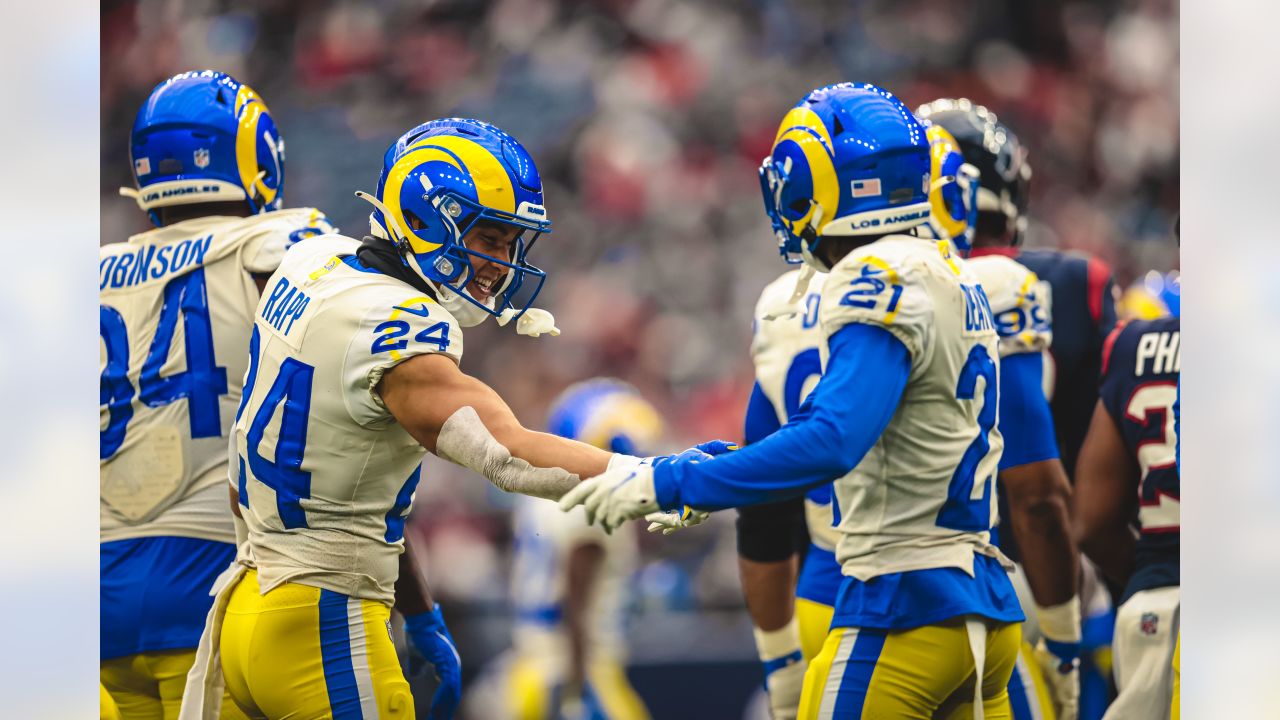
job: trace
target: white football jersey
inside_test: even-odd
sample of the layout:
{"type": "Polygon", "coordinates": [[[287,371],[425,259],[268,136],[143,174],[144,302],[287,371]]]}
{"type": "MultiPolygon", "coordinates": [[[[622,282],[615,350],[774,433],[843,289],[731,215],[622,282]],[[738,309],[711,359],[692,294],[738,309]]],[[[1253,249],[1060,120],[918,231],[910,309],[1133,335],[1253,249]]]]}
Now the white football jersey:
{"type": "Polygon", "coordinates": [[[403,282],[366,267],[354,257],[360,242],[337,234],[313,238],[291,250],[269,282],[255,313],[245,398],[234,422],[233,470],[249,535],[248,561],[257,567],[263,593],[289,580],[361,598],[392,604],[405,523],[420,476],[425,449],[391,416],[376,389],[385,371],[416,355],[440,353],[458,362],[462,354],[462,337],[457,321],[436,301],[403,282]]]}
{"type": "Polygon", "coordinates": [[[148,536],[183,536],[222,542],[235,542],[227,494],[227,431],[240,400],[257,289],[250,273],[269,273],[278,266],[288,247],[301,238],[333,231],[323,214],[313,208],[282,210],[243,218],[218,216],[193,219],[152,230],[100,248],[100,537],[103,542],[148,536]]]}
{"type": "Polygon", "coordinates": [[[979,280],[990,303],[999,337],[1000,357],[1029,352],[1047,353],[1052,343],[1052,323],[1049,304],[1050,290],[1047,282],[1039,280],[1036,274],[1014,259],[999,255],[988,255],[970,259],[965,262],[979,280]]]}
{"type": "MultiPolygon", "coordinates": [[[[823,370],[820,347],[826,342],[819,320],[820,296],[826,274],[812,273],[806,290],[796,302],[791,302],[802,270],[792,270],[785,273],[765,287],[755,307],[751,352],[757,382],[775,410],[780,425],[786,424],[818,382],[823,370]]],[[[805,496],[806,521],[812,543],[834,553],[839,535],[835,528],[830,488],[824,487],[805,496]]]]}
{"type": "MultiPolygon", "coordinates": [[[[899,405],[884,432],[856,468],[834,482],[841,515],[837,553],[844,574],[864,580],[883,574],[952,566],[972,574],[974,552],[1003,558],[990,542],[990,529],[997,523],[996,471],[1004,443],[996,425],[998,410],[998,341],[990,306],[976,276],[952,250],[950,243],[894,234],[854,250],[836,264],[824,283],[819,314],[823,332],[828,338],[849,323],[865,323],[884,328],[902,341],[910,353],[911,371],[899,405]]],[[[823,343],[824,368],[828,347],[823,343]]]]}
{"type": "Polygon", "coordinates": [[[594,586],[590,590],[591,613],[587,625],[589,657],[625,661],[624,591],[636,564],[637,544],[632,528],[626,527],[610,535],[586,523],[584,509],[579,507],[568,513],[561,512],[554,502],[520,495],[516,511],[511,591],[515,620],[513,631],[513,647],[521,656],[538,658],[540,663],[554,674],[567,671],[569,655],[568,636],[564,628],[562,613],[568,587],[568,566],[570,551],[582,544],[598,544],[605,552],[594,586]]]}

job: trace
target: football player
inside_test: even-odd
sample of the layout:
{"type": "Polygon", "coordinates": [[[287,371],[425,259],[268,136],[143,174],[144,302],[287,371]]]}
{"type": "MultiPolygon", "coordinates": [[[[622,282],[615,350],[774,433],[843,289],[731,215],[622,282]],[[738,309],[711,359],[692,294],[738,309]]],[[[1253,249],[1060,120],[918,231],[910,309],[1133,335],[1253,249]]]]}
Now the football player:
{"type": "MultiPolygon", "coordinates": [[[[804,498],[739,508],[737,526],[740,574],[747,606],[753,620],[757,648],[763,667],[774,720],[796,717],[805,665],[817,655],[828,632],[842,575],[834,554],[838,536],[830,486],[810,490],[804,498]]],[[[820,350],[822,336],[817,317],[824,274],[807,269],[788,271],[764,289],[755,309],[751,352],[756,374],[744,424],[744,443],[756,442],[778,429],[798,409],[821,375],[820,350]]],[[[935,238],[964,237],[971,232],[976,169],[962,168],[964,159],[941,127],[927,128],[931,156],[930,229],[935,238]]]]}
{"type": "MultiPolygon", "coordinates": [[[[463,330],[492,317],[515,319],[522,334],[557,333],[549,313],[528,309],[546,275],[526,261],[526,252],[551,226],[542,202],[542,184],[532,158],[515,139],[484,121],[453,118],[428,122],[404,134],[385,153],[376,195],[357,193],[374,205],[370,233],[363,242],[336,234],[313,239],[293,250],[270,279],[255,313],[247,377],[233,432],[234,500],[248,527],[246,563],[222,585],[200,642],[203,660],[188,682],[188,702],[193,709],[213,707],[223,679],[236,705],[257,716],[414,717],[414,705],[387,630],[393,603],[405,617],[408,637],[440,668],[457,668],[457,655],[413,560],[404,542],[404,522],[421,476],[420,462],[427,451],[475,471],[505,490],[557,499],[579,479],[640,459],[524,428],[493,389],[462,372],[463,330]]],[[[449,717],[458,700],[453,677],[446,677],[433,702],[433,717],[449,717]]]]}
{"type": "MultiPolygon", "coordinates": [[[[979,168],[978,215],[970,256],[981,269],[982,258],[1001,255],[1015,260],[1037,277],[1026,289],[1036,297],[1046,317],[1051,314],[1052,345],[1043,354],[1043,372],[1057,439],[1058,455],[1069,482],[1096,396],[1102,344],[1116,321],[1115,289],[1108,266],[1089,255],[1051,250],[1025,250],[1020,247],[1026,229],[1031,171],[1026,150],[1015,133],[989,110],[966,99],[940,99],[919,107],[916,113],[930,123],[946,128],[956,139],[967,161],[979,168]]],[[[1084,662],[1080,674],[1082,717],[1099,717],[1106,702],[1111,618],[1110,599],[1097,580],[1097,571],[1089,562],[1081,562],[1080,601],[1085,621],[1070,624],[1048,620],[1050,646],[1061,659],[1063,673],[1045,672],[1044,677],[1060,695],[1075,684],[1068,663],[1076,647],[1084,662]],[[1079,634],[1075,644],[1066,639],[1079,634]]],[[[1064,591],[1047,588],[1034,577],[1026,577],[1032,586],[1026,609],[1052,602],[1064,591]]],[[[1026,530],[1000,534],[1001,548],[1016,560],[1024,560],[1019,541],[1026,530]]],[[[1007,504],[1014,496],[1008,479],[1001,486],[1001,514],[1017,522],[1016,514],[1007,504]]],[[[1039,648],[1041,613],[1036,611],[1023,632],[1039,648]]],[[[1049,498],[1055,507],[1062,492],[1056,481],[1040,489],[1054,488],[1049,498]]],[[[1037,522],[1028,527],[1057,536],[1056,528],[1037,522]]],[[[1040,651],[1037,658],[1047,667],[1052,658],[1040,651]]],[[[1029,573],[1046,572],[1060,578],[1052,569],[1032,568],[1029,573]]],[[[1049,546],[1062,548],[1060,541],[1049,546]]]]}
{"type": "Polygon", "coordinates": [[[1140,319],[1149,320],[1171,315],[1180,316],[1180,274],[1176,270],[1163,274],[1153,270],[1148,272],[1142,279],[1133,283],[1122,295],[1117,304],[1117,313],[1120,320],[1140,319]]]}
{"type": "Polygon", "coordinates": [[[155,229],[100,247],[101,424],[100,445],[101,681],[125,718],[175,718],[211,599],[212,581],[234,560],[236,535],[227,502],[227,432],[241,396],[253,310],[266,277],[277,268],[287,248],[301,238],[332,231],[323,214],[312,208],[283,209],[284,141],[262,98],[246,85],[221,72],[184,72],[157,85],[137,114],[129,143],[136,188],[122,189],[154,223],[155,229]]]}
{"type": "Polygon", "coordinates": [[[995,422],[998,402],[998,335],[982,286],[949,244],[914,234],[929,219],[930,153],[925,128],[895,96],[871,84],[847,83],[814,90],[789,113],[762,170],[768,190],[765,200],[785,256],[826,271],[818,309],[825,372],[806,401],[781,429],[735,453],[612,469],[565,494],[560,507],[585,504],[589,518],[609,528],[657,509],[693,508],[702,511],[787,499],[832,482],[840,514],[836,554],[844,575],[825,645],[806,671],[799,713],[800,718],[1008,715],[1008,680],[1019,649],[1022,612],[999,550],[990,541],[995,512],[995,476],[1004,442],[995,422]]]}
{"type": "MultiPolygon", "coordinates": [[[[796,718],[806,664],[817,656],[828,631],[836,593],[843,578],[835,554],[838,533],[835,528],[830,484],[793,499],[739,508],[736,526],[739,568],[744,597],[753,622],[755,642],[763,667],[773,720],[796,718]]],[[[795,414],[821,376],[820,346],[823,338],[818,316],[824,274],[807,269],[788,271],[765,287],[755,307],[751,353],[756,375],[744,422],[744,445],[762,441],[795,414]]]]}
{"type": "Polygon", "coordinates": [[[1079,460],[1076,493],[1076,521],[1081,547],[1094,559],[1109,581],[1124,588],[1115,622],[1114,659],[1118,696],[1107,712],[1106,718],[1165,718],[1170,711],[1179,619],[1180,551],[1180,474],[1178,464],[1178,388],[1180,377],[1180,322],[1176,316],[1147,321],[1133,321],[1115,331],[1108,340],[1099,400],[1079,460]],[[1139,530],[1136,540],[1131,528],[1136,524],[1139,530]]]}
{"type": "MultiPolygon", "coordinates": [[[[523,720],[588,717],[611,720],[647,720],[649,713],[628,681],[625,672],[626,650],[623,615],[626,585],[634,568],[637,549],[633,533],[606,534],[587,524],[580,511],[566,517],[553,503],[521,496],[516,513],[512,584],[515,624],[513,630],[513,657],[506,696],[512,719],[523,720]]],[[[657,410],[629,385],[613,379],[599,378],[571,386],[553,403],[549,415],[548,431],[614,452],[645,456],[660,443],[665,428],[657,410]]]]}

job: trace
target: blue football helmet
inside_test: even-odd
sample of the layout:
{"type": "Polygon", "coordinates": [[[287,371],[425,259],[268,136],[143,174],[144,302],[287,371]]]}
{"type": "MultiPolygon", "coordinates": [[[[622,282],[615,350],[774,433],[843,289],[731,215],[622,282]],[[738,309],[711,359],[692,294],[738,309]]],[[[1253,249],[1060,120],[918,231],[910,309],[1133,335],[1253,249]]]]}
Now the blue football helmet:
{"type": "Polygon", "coordinates": [[[160,225],[156,208],[173,205],[244,200],[254,214],[281,208],[283,204],[285,144],[262,98],[254,90],[224,73],[208,70],[178,74],[156,86],[137,114],[131,135],[130,150],[136,189],[122,188],[121,193],[133,197],[156,225],[160,225]]]}
{"type": "Polygon", "coordinates": [[[974,166],[966,162],[955,138],[942,126],[925,123],[930,146],[931,162],[931,180],[929,198],[931,213],[927,228],[933,237],[940,240],[950,240],[960,252],[967,253],[971,248],[978,213],[977,196],[981,175],[974,166]]]}
{"type": "Polygon", "coordinates": [[[642,456],[652,454],[665,432],[664,424],[658,411],[631,385],[613,378],[597,378],[571,385],[553,402],[549,412],[548,431],[554,434],[583,442],[611,452],[642,456]]]}
{"type": "Polygon", "coordinates": [[[925,128],[904,104],[888,91],[868,83],[843,83],[814,90],[787,113],[780,125],[771,154],[765,158],[759,172],[765,207],[779,241],[780,252],[788,263],[807,262],[820,271],[829,270],[812,256],[821,237],[887,234],[911,229],[929,220],[930,150],[925,128]]]}
{"type": "Polygon", "coordinates": [[[517,295],[529,280],[535,283],[513,317],[518,317],[533,303],[545,280],[545,273],[525,260],[539,236],[552,230],[543,204],[542,183],[533,159],[516,139],[489,123],[463,117],[429,121],[405,133],[386,151],[376,196],[356,193],[376,206],[370,217],[371,233],[395,242],[407,266],[439,291],[439,300],[465,325],[476,324],[489,315],[498,316],[515,305],[517,295]],[[482,220],[519,228],[509,258],[498,258],[467,248],[462,239],[482,220]],[[490,300],[482,304],[465,290],[476,274],[470,258],[480,258],[507,268],[505,278],[490,300]],[[526,242],[525,232],[534,234],[526,242]]]}
{"type": "Polygon", "coordinates": [[[1169,316],[1180,317],[1180,273],[1176,269],[1163,274],[1152,269],[1122,293],[1121,297],[1116,306],[1117,315],[1123,320],[1134,319],[1149,320],[1169,316]]]}

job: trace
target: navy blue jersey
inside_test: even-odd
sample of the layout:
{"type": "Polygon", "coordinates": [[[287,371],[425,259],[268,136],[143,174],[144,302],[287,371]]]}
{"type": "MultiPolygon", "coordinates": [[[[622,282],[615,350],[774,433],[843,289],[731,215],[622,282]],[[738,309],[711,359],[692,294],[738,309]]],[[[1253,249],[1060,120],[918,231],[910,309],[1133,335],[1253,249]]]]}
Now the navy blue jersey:
{"type": "Polygon", "coordinates": [[[1070,478],[1074,478],[1075,463],[1089,425],[1097,398],[1103,345],[1116,323],[1114,282],[1110,268],[1100,260],[1089,255],[1052,250],[1026,250],[1013,257],[1049,284],[1053,339],[1050,351],[1052,363],[1047,362],[1044,372],[1052,391],[1050,399],[1061,460],[1070,478]]]}
{"type": "Polygon", "coordinates": [[[1177,316],[1148,321],[1133,321],[1116,330],[1108,340],[1104,356],[1104,373],[1100,391],[1102,402],[1119,429],[1125,444],[1137,464],[1140,478],[1136,490],[1139,502],[1135,520],[1140,532],[1135,551],[1135,570],[1125,589],[1124,599],[1141,590],[1179,584],[1180,513],[1179,509],[1180,477],[1177,462],[1177,420],[1175,412],[1180,374],[1180,325],[1177,316]]]}

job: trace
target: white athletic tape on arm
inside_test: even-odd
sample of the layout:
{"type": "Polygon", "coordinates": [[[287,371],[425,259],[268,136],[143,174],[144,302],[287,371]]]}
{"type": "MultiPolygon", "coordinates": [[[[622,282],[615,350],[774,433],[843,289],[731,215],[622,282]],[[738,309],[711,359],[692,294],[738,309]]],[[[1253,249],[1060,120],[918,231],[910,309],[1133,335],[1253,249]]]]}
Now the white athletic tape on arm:
{"type": "Polygon", "coordinates": [[[477,472],[503,491],[523,494],[556,501],[579,482],[579,477],[560,467],[546,468],[534,467],[525,460],[512,456],[508,449],[496,440],[472,407],[467,406],[459,409],[446,420],[437,439],[436,455],[444,459],[477,472]]]}
{"type": "Polygon", "coordinates": [[[1046,639],[1059,642],[1074,643],[1081,642],[1082,633],[1081,622],[1081,602],[1078,594],[1066,602],[1050,607],[1036,606],[1036,611],[1041,631],[1046,639]]]}
{"type": "Polygon", "coordinates": [[[786,657],[801,650],[798,619],[794,614],[790,621],[784,627],[771,631],[766,631],[756,627],[752,627],[759,658],[765,662],[779,658],[786,657]]]}

